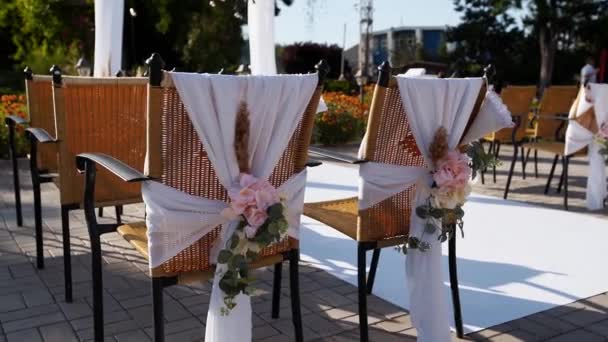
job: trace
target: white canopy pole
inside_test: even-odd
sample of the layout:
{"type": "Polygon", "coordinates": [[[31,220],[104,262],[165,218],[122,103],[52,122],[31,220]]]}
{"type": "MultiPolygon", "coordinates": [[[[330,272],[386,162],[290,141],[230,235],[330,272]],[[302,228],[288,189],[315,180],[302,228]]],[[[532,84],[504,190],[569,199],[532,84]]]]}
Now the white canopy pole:
{"type": "Polygon", "coordinates": [[[276,74],[277,70],[275,54],[274,22],[275,6],[275,0],[248,0],[248,20],[249,38],[251,73],[257,75],[269,75],[276,74]]]}
{"type": "Polygon", "coordinates": [[[124,0],[95,0],[94,8],[95,10],[95,41],[94,64],[94,77],[107,77],[114,76],[117,72],[121,70],[122,60],[123,27],[124,7],[124,0]]]}

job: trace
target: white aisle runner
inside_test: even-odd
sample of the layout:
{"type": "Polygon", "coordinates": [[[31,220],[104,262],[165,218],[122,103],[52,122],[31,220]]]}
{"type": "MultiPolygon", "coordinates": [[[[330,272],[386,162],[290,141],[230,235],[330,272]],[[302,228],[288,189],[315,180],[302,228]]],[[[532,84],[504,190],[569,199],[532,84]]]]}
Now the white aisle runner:
{"type": "MultiPolygon", "coordinates": [[[[467,333],[479,330],[608,291],[608,275],[604,266],[608,256],[608,220],[559,210],[546,209],[517,202],[473,194],[465,208],[465,239],[458,237],[457,247],[459,279],[465,329],[467,333]]],[[[302,259],[356,286],[356,243],[344,235],[308,217],[303,217],[303,228],[301,232],[301,249],[302,259]]],[[[311,202],[357,196],[357,169],[326,163],[319,167],[309,169],[306,202],[311,202]]],[[[407,309],[404,255],[391,248],[382,249],[373,294],[407,309]]],[[[449,297],[449,286],[447,260],[447,244],[443,244],[445,289],[449,297]]],[[[368,264],[371,257],[371,251],[368,255],[368,264]]]]}

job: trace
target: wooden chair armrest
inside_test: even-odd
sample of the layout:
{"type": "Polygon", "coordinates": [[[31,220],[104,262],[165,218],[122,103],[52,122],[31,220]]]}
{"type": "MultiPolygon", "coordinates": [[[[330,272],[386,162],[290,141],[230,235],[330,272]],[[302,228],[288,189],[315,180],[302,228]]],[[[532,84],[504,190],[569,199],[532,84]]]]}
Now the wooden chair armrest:
{"type": "Polygon", "coordinates": [[[98,153],[83,153],[76,156],[76,166],[81,173],[86,171],[86,163],[90,162],[101,166],[126,182],[139,182],[153,179],[142,173],[119,160],[106,154],[98,153]]]}
{"type": "Polygon", "coordinates": [[[55,143],[59,141],[50,135],[47,131],[41,128],[38,128],[30,127],[26,129],[26,133],[30,140],[31,141],[39,143],[55,143]]]}
{"type": "Polygon", "coordinates": [[[325,158],[327,158],[335,161],[347,163],[352,164],[359,164],[367,162],[366,160],[363,160],[346,155],[338,153],[315,147],[309,147],[309,153],[325,158]]]}

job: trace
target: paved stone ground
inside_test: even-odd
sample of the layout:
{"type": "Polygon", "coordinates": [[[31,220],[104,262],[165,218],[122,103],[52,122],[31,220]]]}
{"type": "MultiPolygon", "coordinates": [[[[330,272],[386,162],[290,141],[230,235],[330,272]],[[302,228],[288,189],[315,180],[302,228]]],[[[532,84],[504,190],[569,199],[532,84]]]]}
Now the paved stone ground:
{"type": "MultiPolygon", "coordinates": [[[[74,290],[74,303],[66,304],[63,299],[61,228],[57,192],[53,184],[43,184],[42,190],[46,268],[38,271],[34,265],[35,245],[33,237],[33,214],[31,190],[25,159],[21,166],[25,227],[16,227],[9,163],[0,160],[0,342],[27,341],[87,341],[93,339],[90,262],[88,235],[81,210],[71,212],[74,290]]],[[[106,341],[152,341],[152,311],[149,279],[146,274],[147,263],[117,234],[108,234],[103,238],[106,341]]],[[[608,341],[608,293],[600,295],[510,322],[467,336],[465,340],[520,341],[608,341]]],[[[305,339],[309,341],[358,341],[357,293],[355,287],[303,263],[300,268],[300,281],[305,339]]],[[[165,316],[167,341],[201,341],[204,333],[209,287],[195,289],[182,286],[175,286],[165,290],[165,316]]],[[[280,320],[270,319],[270,292],[272,281],[272,269],[262,269],[257,272],[259,294],[253,298],[253,333],[255,341],[292,341],[293,330],[290,318],[288,280],[284,278],[280,320]]],[[[375,341],[414,341],[416,335],[407,312],[374,296],[369,296],[370,340],[375,341]]],[[[561,205],[561,197],[553,193],[543,197],[542,190],[549,167],[549,156],[541,155],[538,179],[531,177],[524,181],[518,172],[514,178],[510,199],[525,201],[556,208],[561,205]]],[[[572,210],[584,211],[584,161],[574,161],[571,172],[572,210]]],[[[497,183],[487,182],[485,186],[475,185],[475,191],[500,197],[504,184],[508,162],[499,168],[497,183]]],[[[143,217],[142,206],[126,206],[126,221],[138,221],[143,217]]],[[[111,220],[113,210],[106,210],[107,220],[111,220]]],[[[503,156],[511,155],[506,147],[503,156]]],[[[352,153],[352,148],[344,151],[352,153]]]]}

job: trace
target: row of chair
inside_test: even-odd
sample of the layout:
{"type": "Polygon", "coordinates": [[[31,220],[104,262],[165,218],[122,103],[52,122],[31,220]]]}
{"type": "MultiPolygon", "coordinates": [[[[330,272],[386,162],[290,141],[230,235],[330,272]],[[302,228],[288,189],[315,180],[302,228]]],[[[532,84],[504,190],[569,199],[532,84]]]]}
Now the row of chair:
{"type": "MultiPolygon", "coordinates": [[[[564,207],[568,210],[568,184],[567,179],[569,159],[574,156],[564,156],[564,137],[568,122],[568,112],[578,93],[578,86],[551,86],[545,89],[537,107],[532,109],[533,103],[537,93],[537,88],[533,86],[507,86],[501,91],[500,96],[513,115],[516,123],[515,127],[503,129],[487,136],[484,140],[489,143],[489,153],[498,158],[501,146],[506,143],[513,145],[513,153],[503,197],[507,199],[510,190],[512,178],[518,159],[521,163],[522,177],[526,179],[526,167],[530,158],[530,154],[533,150],[534,174],[538,178],[538,151],[544,152],[554,156],[552,165],[544,192],[545,194],[549,192],[556,166],[561,157],[562,163],[562,174],[557,191],[561,192],[563,185],[564,191],[564,207]]],[[[492,171],[493,182],[496,183],[496,167],[494,166],[492,171]]],[[[482,172],[482,184],[486,181],[482,172]]],[[[575,155],[584,155],[584,151],[575,155]]]]}
{"type": "MultiPolygon", "coordinates": [[[[51,76],[41,76],[26,72],[29,126],[26,131],[31,143],[30,163],[34,194],[37,265],[44,268],[40,183],[54,181],[60,192],[64,259],[65,301],[72,302],[69,214],[71,210],[84,209],[91,245],[95,341],[103,341],[103,291],[101,235],[116,231],[130,242],[143,257],[148,258],[148,245],[145,222],[121,224],[122,205],[141,202],[140,181],[154,180],[192,195],[227,201],[227,193],[220,183],[183,105],[169,73],[163,71],[164,63],[158,54],[153,54],[146,62],[148,69],[148,78],[98,78],[63,76],[58,67],[53,67],[51,76]],[[117,223],[98,223],[95,209],[116,205],[117,223]]],[[[356,199],[305,205],[305,213],[339,230],[358,242],[359,309],[361,340],[368,341],[368,332],[366,295],[371,294],[381,249],[405,243],[409,232],[410,203],[413,189],[396,195],[365,211],[358,211],[356,199]],[[371,271],[366,275],[366,251],[373,251],[371,271]]],[[[369,117],[366,160],[406,166],[422,165],[424,161],[413,138],[390,65],[386,62],[380,68],[369,117]]],[[[210,257],[211,245],[219,234],[219,227],[162,265],[151,269],[155,342],[164,340],[163,303],[163,288],[177,284],[184,284],[213,277],[214,267],[210,257]]],[[[317,106],[328,69],[326,62],[318,65],[319,83],[303,117],[269,180],[276,187],[304,168],[318,164],[308,160],[310,140],[317,106]]],[[[274,281],[272,299],[272,317],[278,319],[283,260],[290,263],[291,308],[296,340],[303,341],[298,282],[299,243],[291,238],[264,249],[254,267],[274,266],[274,281]]],[[[455,239],[451,239],[449,245],[450,275],[457,333],[463,335],[455,257],[456,250],[455,239]]],[[[13,154],[18,223],[22,224],[15,153],[13,154]]],[[[15,126],[28,124],[17,117],[8,117],[6,121],[14,136],[15,126]]]]}

